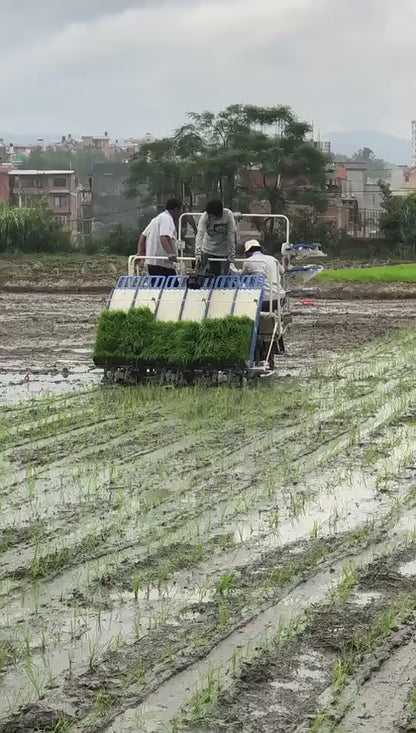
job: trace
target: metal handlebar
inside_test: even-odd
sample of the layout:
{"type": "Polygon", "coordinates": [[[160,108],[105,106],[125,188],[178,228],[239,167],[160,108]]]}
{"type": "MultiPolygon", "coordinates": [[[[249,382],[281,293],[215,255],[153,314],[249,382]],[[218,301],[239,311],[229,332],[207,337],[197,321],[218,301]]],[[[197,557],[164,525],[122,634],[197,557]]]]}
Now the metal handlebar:
{"type": "MultiPolygon", "coordinates": [[[[129,256],[128,261],[128,276],[135,276],[135,262],[143,260],[150,259],[167,261],[168,257],[166,256],[156,256],[136,255],[138,254],[129,256]]],[[[277,298],[273,299],[271,291],[269,301],[269,315],[274,314],[273,307],[273,300],[277,300],[277,309],[279,324],[281,323],[281,313],[280,290],[279,282],[277,282],[277,298]]],[[[176,263],[185,262],[191,262],[195,260],[195,257],[187,257],[181,256],[177,258],[176,262],[172,262],[173,268],[176,263]]],[[[227,258],[208,258],[208,262],[228,262],[227,258]]],[[[247,260],[240,258],[232,260],[237,263],[243,263],[247,260]]]]}
{"type": "MultiPolygon", "coordinates": [[[[290,240],[290,222],[288,216],[281,214],[243,214],[235,212],[232,214],[238,224],[243,219],[253,219],[257,218],[262,219],[280,219],[285,221],[286,227],[286,238],[284,244],[289,244],[290,240]]],[[[186,212],[180,215],[178,225],[178,239],[181,240],[182,224],[183,218],[187,216],[198,217],[202,216],[204,212],[186,212]]]]}

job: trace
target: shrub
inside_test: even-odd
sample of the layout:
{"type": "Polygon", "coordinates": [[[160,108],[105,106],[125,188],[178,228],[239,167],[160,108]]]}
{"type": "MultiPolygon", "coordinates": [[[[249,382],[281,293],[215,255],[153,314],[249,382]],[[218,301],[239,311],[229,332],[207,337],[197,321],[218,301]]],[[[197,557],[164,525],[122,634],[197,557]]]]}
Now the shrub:
{"type": "Polygon", "coordinates": [[[0,206],[0,252],[14,252],[19,251],[28,253],[69,251],[72,247],[70,233],[63,230],[61,224],[54,219],[51,211],[42,202],[32,208],[15,208],[4,205],[0,206]]]}
{"type": "Polygon", "coordinates": [[[99,251],[111,255],[117,255],[128,256],[135,253],[137,246],[138,233],[136,230],[126,227],[121,224],[117,224],[113,228],[106,232],[94,236],[85,242],[84,248],[87,253],[87,247],[93,255],[92,248],[95,248],[95,253],[99,251]]]}
{"type": "Polygon", "coordinates": [[[100,315],[93,357],[96,366],[134,364],[138,366],[161,367],[180,369],[203,368],[244,367],[249,357],[253,323],[249,318],[229,316],[223,319],[210,319],[200,322],[189,321],[173,322],[156,321],[149,308],[139,308],[128,311],[105,311],[100,315]]]}

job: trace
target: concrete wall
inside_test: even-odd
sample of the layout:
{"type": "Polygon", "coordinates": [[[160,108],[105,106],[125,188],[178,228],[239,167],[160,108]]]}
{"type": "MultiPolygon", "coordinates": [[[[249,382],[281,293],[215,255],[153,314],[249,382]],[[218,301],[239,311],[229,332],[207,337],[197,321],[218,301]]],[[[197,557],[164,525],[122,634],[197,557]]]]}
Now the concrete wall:
{"type": "Polygon", "coordinates": [[[0,202],[5,202],[5,203],[9,201],[9,179],[8,168],[0,168],[0,202]]]}

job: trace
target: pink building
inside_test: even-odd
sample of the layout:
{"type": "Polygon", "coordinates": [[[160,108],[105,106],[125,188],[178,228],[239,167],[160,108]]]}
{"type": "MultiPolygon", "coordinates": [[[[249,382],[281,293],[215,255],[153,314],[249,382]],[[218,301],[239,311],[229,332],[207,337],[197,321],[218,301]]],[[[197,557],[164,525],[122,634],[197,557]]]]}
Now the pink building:
{"type": "Polygon", "coordinates": [[[416,166],[412,166],[404,169],[403,174],[403,188],[408,190],[409,193],[416,191],[416,166]]]}
{"type": "Polygon", "coordinates": [[[107,132],[104,136],[81,136],[81,146],[84,148],[94,148],[104,153],[107,157],[111,155],[111,150],[110,139],[107,132]]]}

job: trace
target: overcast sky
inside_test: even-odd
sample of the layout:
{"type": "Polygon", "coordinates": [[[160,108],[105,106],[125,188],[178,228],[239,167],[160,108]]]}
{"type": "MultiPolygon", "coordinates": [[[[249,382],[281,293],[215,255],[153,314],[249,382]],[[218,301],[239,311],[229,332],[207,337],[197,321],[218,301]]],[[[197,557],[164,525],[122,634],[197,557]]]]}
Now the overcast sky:
{"type": "Polygon", "coordinates": [[[140,136],[148,131],[160,135],[181,124],[187,111],[207,109],[217,110],[231,103],[290,104],[302,118],[315,123],[320,132],[368,128],[408,138],[411,118],[416,118],[416,0],[67,0],[0,0],[0,132],[98,134],[108,130],[112,137],[140,136]]]}

